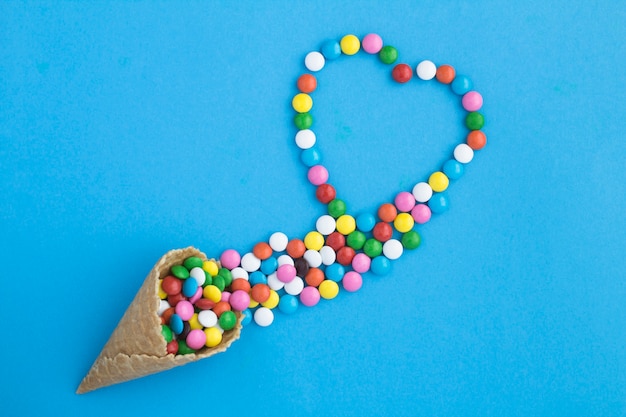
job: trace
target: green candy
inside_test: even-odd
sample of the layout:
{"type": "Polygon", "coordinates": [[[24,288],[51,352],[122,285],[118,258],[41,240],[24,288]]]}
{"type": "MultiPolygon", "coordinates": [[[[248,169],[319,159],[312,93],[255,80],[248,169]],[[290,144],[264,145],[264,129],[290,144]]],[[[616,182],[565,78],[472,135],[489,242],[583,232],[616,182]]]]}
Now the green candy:
{"type": "Polygon", "coordinates": [[[182,265],[175,265],[171,267],[171,271],[174,276],[180,279],[185,279],[189,278],[190,274],[189,275],[189,270],[182,265]]]}
{"type": "Polygon", "coordinates": [[[233,277],[231,271],[226,268],[220,268],[218,271],[218,276],[221,276],[224,280],[225,287],[226,286],[230,286],[233,280],[233,277]]]}
{"type": "Polygon", "coordinates": [[[370,238],[365,241],[363,246],[363,250],[365,254],[371,258],[373,258],[382,254],[383,246],[381,242],[374,238],[370,238]]]}
{"type": "Polygon", "coordinates": [[[412,230],[402,235],[401,242],[404,248],[409,249],[413,249],[417,248],[420,245],[421,241],[421,237],[416,231],[412,230]]]}
{"type": "Polygon", "coordinates": [[[213,277],[213,281],[212,285],[216,286],[220,291],[224,291],[226,285],[224,277],[220,275],[216,275],[218,276],[213,277]]]}
{"type": "Polygon", "coordinates": [[[397,59],[398,58],[398,54],[397,50],[393,46],[387,45],[382,48],[379,52],[379,58],[382,62],[386,64],[390,64],[394,63],[397,59]]]}
{"type": "Polygon", "coordinates": [[[334,199],[328,203],[328,214],[334,218],[337,218],[345,214],[347,210],[346,205],[344,201],[339,199],[334,199]]]}
{"type": "Polygon", "coordinates": [[[184,355],[187,354],[192,354],[196,352],[196,350],[189,347],[185,341],[179,339],[178,344],[178,354],[184,355]]]}
{"type": "Polygon", "coordinates": [[[465,119],[465,123],[468,129],[473,130],[478,130],[482,128],[484,124],[484,117],[481,113],[477,112],[472,112],[468,113],[465,119]]]}
{"type": "Polygon", "coordinates": [[[205,281],[203,285],[201,286],[205,287],[208,285],[212,285],[213,279],[211,275],[207,272],[205,270],[205,281]]]}
{"type": "Polygon", "coordinates": [[[355,231],[349,234],[346,241],[347,245],[355,250],[360,250],[364,245],[367,239],[365,234],[359,230],[355,230],[355,231]]]}
{"type": "Polygon", "coordinates": [[[184,267],[188,269],[189,270],[193,269],[195,267],[202,267],[203,263],[202,259],[198,257],[193,256],[188,258],[183,262],[184,267]]]}
{"type": "Polygon", "coordinates": [[[162,325],[162,330],[161,332],[163,336],[167,343],[171,342],[173,339],[173,335],[171,329],[166,325],[162,325]]]}
{"type": "Polygon", "coordinates": [[[219,323],[220,327],[224,330],[230,330],[234,328],[237,322],[237,319],[235,313],[231,311],[227,311],[223,312],[219,319],[219,323]]]}
{"type": "Polygon", "coordinates": [[[305,112],[307,113],[299,113],[294,116],[294,123],[299,130],[308,129],[312,126],[313,122],[313,117],[309,114],[311,113],[305,112]]]}

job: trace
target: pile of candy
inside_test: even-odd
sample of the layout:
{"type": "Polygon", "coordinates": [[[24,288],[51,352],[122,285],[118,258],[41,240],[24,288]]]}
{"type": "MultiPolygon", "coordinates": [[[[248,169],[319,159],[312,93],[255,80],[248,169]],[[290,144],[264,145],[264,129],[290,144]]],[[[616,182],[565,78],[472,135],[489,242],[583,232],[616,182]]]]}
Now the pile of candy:
{"type": "MultiPolygon", "coordinates": [[[[273,322],[275,309],[287,314],[294,313],[300,304],[310,307],[315,305],[322,299],[334,299],[341,288],[351,293],[362,287],[362,274],[370,271],[378,276],[389,273],[392,260],[398,259],[404,251],[418,248],[421,239],[414,225],[428,222],[432,215],[446,211],[449,205],[446,191],[450,181],[462,177],[466,164],[473,159],[475,151],[485,147],[487,136],[481,131],[485,119],[479,111],[483,103],[482,96],[474,90],[470,78],[457,74],[451,65],[437,66],[427,59],[416,66],[415,72],[419,80],[436,80],[450,87],[453,93],[462,97],[461,105],[468,113],[464,121],[469,131],[464,141],[455,147],[452,158],[444,163],[441,171],[432,172],[427,181],[417,183],[412,190],[399,192],[392,203],[381,204],[376,214],[364,213],[355,217],[348,213],[345,202],[337,197],[335,188],[328,182],[329,172],[321,163],[321,154],[316,145],[316,134],[310,129],[313,123],[311,93],[317,89],[317,78],[309,72],[301,75],[297,82],[298,93],[291,99],[295,113],[294,122],[298,130],[295,136],[296,145],[301,149],[301,160],[307,168],[307,178],[316,188],[316,198],[327,207],[327,212],[316,220],[316,230],[311,231],[302,239],[289,239],[284,233],[278,232],[271,235],[268,241],[256,244],[251,251],[242,255],[232,249],[227,250],[219,257],[219,262],[192,257],[185,260],[183,265],[172,266],[171,275],[164,278],[160,285],[161,306],[159,310],[168,353],[177,354],[192,353],[204,347],[216,347],[221,341],[223,332],[233,329],[237,320],[236,312],[242,312],[244,325],[253,319],[260,326],[268,326],[273,322]]],[[[326,63],[345,55],[355,55],[360,49],[377,56],[384,65],[395,64],[399,54],[393,46],[385,45],[379,35],[369,34],[360,41],[355,35],[346,35],[339,41],[333,40],[325,42],[319,51],[310,52],[305,58],[305,67],[311,72],[321,71],[326,63]]],[[[393,67],[391,75],[396,82],[405,83],[412,79],[414,70],[409,65],[401,63],[393,67]]]]}

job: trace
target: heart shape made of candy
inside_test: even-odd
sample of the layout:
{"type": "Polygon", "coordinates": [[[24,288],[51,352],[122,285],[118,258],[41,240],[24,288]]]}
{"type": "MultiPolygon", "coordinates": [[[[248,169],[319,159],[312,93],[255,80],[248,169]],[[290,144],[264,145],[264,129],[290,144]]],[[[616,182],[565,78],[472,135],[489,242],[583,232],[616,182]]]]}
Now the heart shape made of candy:
{"type": "Polygon", "coordinates": [[[334,299],[341,290],[355,292],[361,288],[364,274],[386,275],[390,272],[391,262],[408,250],[416,249],[422,240],[415,226],[428,222],[433,214],[440,214],[448,209],[447,191],[451,181],[459,179],[476,152],[486,145],[486,137],[482,130],[485,117],[479,112],[484,101],[468,77],[456,74],[452,65],[437,65],[427,60],[418,63],[415,70],[416,77],[420,82],[434,80],[449,87],[467,113],[465,120],[468,135],[455,148],[450,159],[423,181],[417,182],[411,190],[400,191],[392,202],[381,204],[376,214],[364,213],[355,217],[348,213],[345,202],[338,197],[335,189],[329,182],[329,171],[320,163],[321,155],[312,126],[313,94],[317,88],[317,79],[313,74],[323,69],[327,62],[362,51],[378,57],[382,64],[391,66],[391,76],[398,84],[414,80],[414,68],[404,63],[396,63],[399,54],[392,45],[384,45],[380,36],[372,33],[360,39],[354,35],[324,42],[319,50],[307,53],[304,62],[307,71],[297,81],[298,92],[292,97],[292,106],[296,113],[293,121],[297,129],[294,142],[301,151],[300,159],[307,168],[307,180],[316,187],[316,198],[327,207],[327,213],[317,218],[316,227],[302,238],[288,238],[282,231],[271,234],[266,242],[260,242],[244,255],[233,249],[227,249],[215,261],[193,247],[169,251],[155,265],[76,392],[81,393],[154,373],[212,356],[227,349],[240,335],[242,327],[253,321],[262,328],[273,323],[276,310],[291,315],[301,305],[313,307],[323,299],[334,299]]]}

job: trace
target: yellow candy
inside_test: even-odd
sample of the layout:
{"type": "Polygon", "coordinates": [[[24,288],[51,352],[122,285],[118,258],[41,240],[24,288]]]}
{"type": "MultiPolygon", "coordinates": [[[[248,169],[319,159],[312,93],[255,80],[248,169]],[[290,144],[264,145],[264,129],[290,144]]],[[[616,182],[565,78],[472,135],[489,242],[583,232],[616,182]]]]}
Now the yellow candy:
{"type": "Polygon", "coordinates": [[[158,291],[158,295],[160,299],[166,299],[168,295],[165,292],[162,288],[162,284],[163,280],[159,280],[158,291]]]}
{"type": "Polygon", "coordinates": [[[250,302],[248,308],[256,308],[259,304],[255,299],[254,301],[251,297],[250,299],[250,302]]]}
{"type": "Polygon", "coordinates": [[[217,275],[219,270],[218,266],[216,262],[212,260],[208,260],[203,262],[202,269],[208,273],[213,277],[217,275]]]}
{"type": "Polygon", "coordinates": [[[189,320],[189,324],[191,329],[203,329],[203,327],[198,320],[198,314],[196,313],[194,313],[192,317],[189,320]]]}
{"type": "Polygon", "coordinates": [[[447,176],[442,172],[434,172],[429,178],[428,183],[435,192],[441,192],[447,189],[449,184],[449,180],[447,176]]]}
{"type": "Polygon", "coordinates": [[[347,235],[355,231],[356,227],[356,222],[353,216],[343,214],[345,215],[340,216],[336,221],[336,227],[337,231],[343,235],[347,235]]]}
{"type": "Polygon", "coordinates": [[[334,281],[330,280],[325,280],[320,284],[318,289],[321,297],[325,299],[331,299],[335,298],[338,294],[339,288],[338,284],[334,281]]]}
{"type": "Polygon", "coordinates": [[[340,42],[340,46],[343,53],[347,55],[354,55],[359,51],[360,47],[360,40],[354,35],[350,34],[343,37],[340,42]]]}
{"type": "Polygon", "coordinates": [[[324,246],[324,236],[320,233],[316,231],[311,231],[305,236],[304,241],[305,247],[308,249],[318,251],[324,246]]]}
{"type": "Polygon", "coordinates": [[[265,302],[261,303],[262,306],[271,309],[275,308],[278,305],[279,301],[279,296],[277,292],[273,290],[270,290],[270,295],[268,299],[265,302]]]}
{"type": "Polygon", "coordinates": [[[221,299],[221,292],[219,288],[213,285],[207,285],[203,290],[203,294],[204,298],[206,298],[216,303],[220,301],[221,299]]]}
{"type": "Polygon", "coordinates": [[[414,225],[414,220],[412,216],[408,213],[399,213],[394,220],[394,227],[401,233],[405,233],[411,231],[414,225]]]}
{"type": "Polygon", "coordinates": [[[206,341],[205,345],[208,347],[214,347],[220,344],[222,340],[222,334],[216,327],[205,328],[204,332],[206,336],[206,341]]]}
{"type": "Polygon", "coordinates": [[[301,113],[305,113],[309,111],[312,107],[313,103],[312,98],[308,94],[302,93],[298,93],[292,100],[292,106],[296,112],[301,113]]]}

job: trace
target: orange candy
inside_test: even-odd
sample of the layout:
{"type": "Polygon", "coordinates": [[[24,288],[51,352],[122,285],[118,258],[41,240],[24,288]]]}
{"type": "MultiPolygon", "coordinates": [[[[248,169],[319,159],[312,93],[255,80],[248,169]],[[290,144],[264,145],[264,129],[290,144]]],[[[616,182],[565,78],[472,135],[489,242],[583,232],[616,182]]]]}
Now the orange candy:
{"type": "Polygon", "coordinates": [[[231,311],[231,304],[226,301],[220,301],[213,307],[213,312],[219,317],[226,311],[231,311]]]}
{"type": "Polygon", "coordinates": [[[313,75],[309,74],[303,74],[298,78],[297,85],[298,89],[303,93],[310,93],[314,91],[317,87],[317,83],[316,79],[313,75]]]}
{"type": "Polygon", "coordinates": [[[175,313],[175,309],[174,307],[170,307],[163,312],[161,316],[161,323],[164,324],[169,324],[170,317],[175,313]]]}
{"type": "Polygon", "coordinates": [[[448,65],[442,65],[437,68],[436,75],[436,79],[440,82],[444,84],[450,84],[454,80],[455,76],[455,70],[452,66],[448,65]]]}
{"type": "Polygon", "coordinates": [[[273,252],[272,249],[268,243],[264,242],[260,242],[255,245],[253,249],[253,253],[258,259],[263,260],[267,259],[271,256],[273,252]]]}
{"type": "Polygon", "coordinates": [[[303,241],[299,239],[292,239],[292,240],[288,242],[286,250],[289,256],[290,256],[295,259],[299,258],[303,256],[306,250],[306,249],[305,245],[303,241]]]}
{"type": "Polygon", "coordinates": [[[320,269],[315,267],[311,267],[313,268],[310,268],[305,277],[305,281],[308,286],[318,287],[325,278],[324,276],[324,272],[320,269]]]}
{"type": "Polygon", "coordinates": [[[380,219],[384,222],[391,222],[395,219],[397,215],[397,210],[396,208],[393,204],[387,203],[381,205],[378,211],[378,215],[380,219]]]}
{"type": "Polygon", "coordinates": [[[251,290],[251,298],[259,303],[263,303],[269,299],[271,292],[271,290],[269,286],[265,284],[260,283],[254,285],[251,290]]]}
{"type": "Polygon", "coordinates": [[[482,131],[478,130],[473,130],[468,134],[466,139],[468,146],[474,150],[480,150],[485,146],[486,142],[486,135],[482,131]]]}
{"type": "Polygon", "coordinates": [[[243,278],[237,278],[232,281],[231,286],[231,292],[233,292],[237,290],[241,290],[247,292],[251,291],[250,290],[250,285],[249,281],[243,278]]]}

